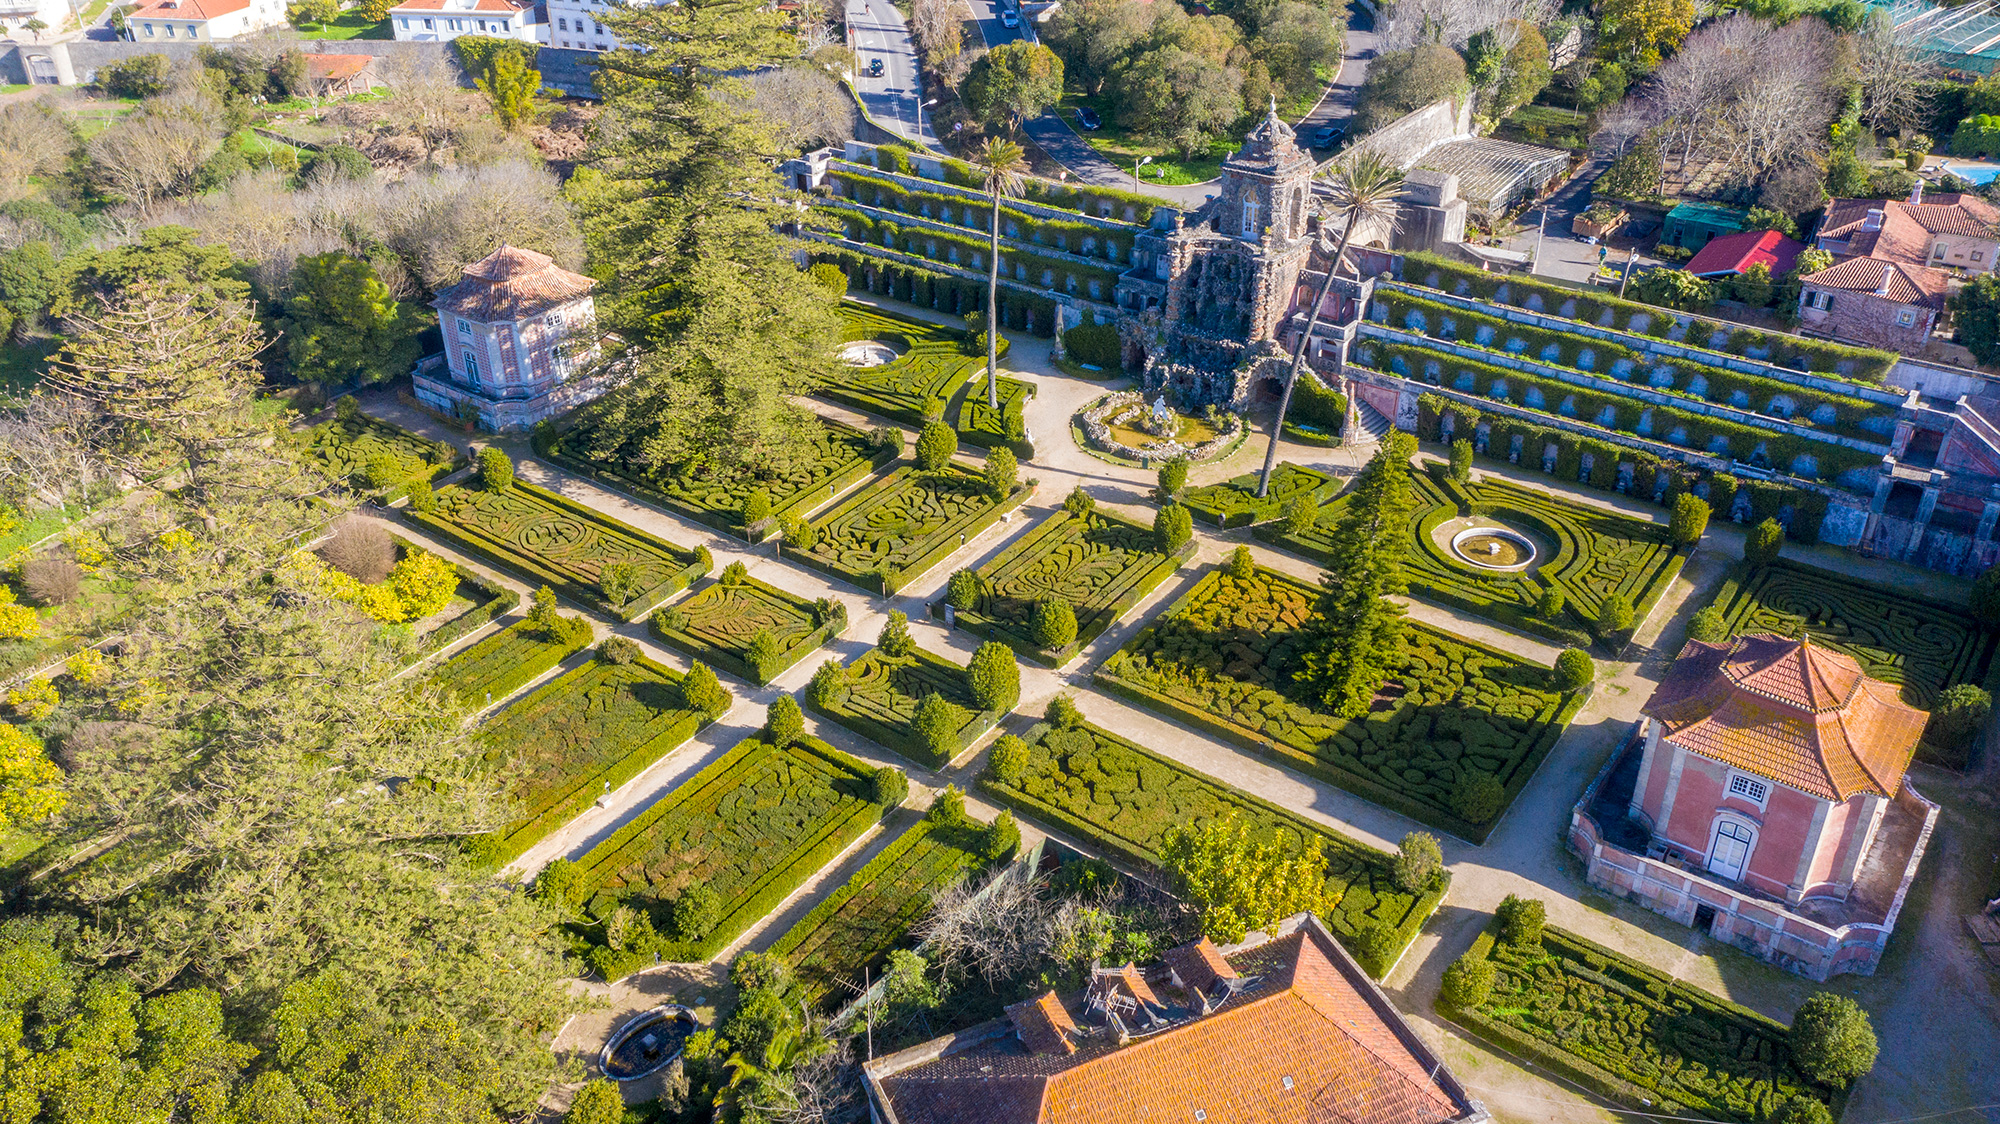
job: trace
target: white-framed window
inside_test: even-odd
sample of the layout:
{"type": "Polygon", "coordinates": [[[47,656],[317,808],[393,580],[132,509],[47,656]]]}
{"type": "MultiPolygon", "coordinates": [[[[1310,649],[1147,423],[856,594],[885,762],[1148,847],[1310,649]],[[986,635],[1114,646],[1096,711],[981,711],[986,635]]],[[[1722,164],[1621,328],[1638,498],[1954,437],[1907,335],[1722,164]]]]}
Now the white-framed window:
{"type": "Polygon", "coordinates": [[[1825,291],[1814,291],[1807,294],[1806,303],[1809,308],[1824,311],[1830,311],[1833,306],[1833,294],[1825,291]]]}
{"type": "Polygon", "coordinates": [[[400,17],[397,22],[400,28],[406,30],[410,28],[410,23],[408,17],[400,17]]]}
{"type": "Polygon", "coordinates": [[[1255,198],[1245,199],[1243,204],[1242,223],[1242,232],[1244,236],[1254,237],[1259,232],[1259,203],[1255,198]]]}
{"type": "Polygon", "coordinates": [[[169,23],[165,25],[166,38],[176,38],[176,33],[175,26],[169,23]]]}
{"type": "Polygon", "coordinates": [[[468,352],[465,356],[466,372],[469,380],[476,385],[479,381],[479,367],[476,357],[468,352]]]}
{"type": "Polygon", "coordinates": [[[1767,781],[1739,773],[1731,773],[1728,780],[1727,791],[1730,796],[1742,799],[1754,804],[1761,809],[1767,804],[1770,788],[1767,781]]]}
{"type": "Polygon", "coordinates": [[[145,35],[150,38],[155,36],[156,34],[154,26],[150,23],[145,23],[144,26],[145,35]]]}
{"type": "Polygon", "coordinates": [[[425,30],[434,30],[434,20],[430,18],[426,18],[422,20],[422,25],[425,30]]]}
{"type": "Polygon", "coordinates": [[[1756,840],[1756,832],[1752,827],[1734,819],[1722,818],[1716,822],[1706,864],[1707,870],[1729,881],[1740,881],[1748,865],[1748,861],[1756,840]]]}
{"type": "Polygon", "coordinates": [[[190,38],[198,38],[198,29],[196,25],[192,24],[186,25],[187,36],[190,38]]]}
{"type": "Polygon", "coordinates": [[[488,25],[486,20],[479,20],[477,23],[477,27],[479,31],[484,32],[488,30],[488,25]]]}
{"type": "Polygon", "coordinates": [[[1914,310],[1907,309],[1903,309],[1898,311],[1896,318],[1897,326],[1904,327],[1910,327],[1914,325],[1916,317],[1914,310]]]}
{"type": "Polygon", "coordinates": [[[558,22],[558,28],[562,31],[569,31],[567,17],[559,17],[558,22]]]}
{"type": "Polygon", "coordinates": [[[1941,260],[1945,257],[1947,248],[1945,243],[1940,242],[1934,247],[1933,260],[1941,260]]]}

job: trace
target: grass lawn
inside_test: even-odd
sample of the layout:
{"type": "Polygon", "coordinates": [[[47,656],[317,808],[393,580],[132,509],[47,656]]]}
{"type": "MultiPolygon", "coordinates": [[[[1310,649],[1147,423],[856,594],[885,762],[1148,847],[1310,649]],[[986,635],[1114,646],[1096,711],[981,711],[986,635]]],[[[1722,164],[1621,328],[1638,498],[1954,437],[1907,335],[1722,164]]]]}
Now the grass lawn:
{"type": "Polygon", "coordinates": [[[1527,144],[1559,147],[1575,150],[1588,146],[1589,115],[1560,107],[1532,104],[1518,109],[1495,129],[1493,136],[1500,139],[1527,144]]]}
{"type": "Polygon", "coordinates": [[[0,84],[0,95],[4,95],[13,94],[25,91],[32,88],[30,84],[0,84]]]}
{"type": "Polygon", "coordinates": [[[135,110],[141,103],[141,99],[123,99],[103,97],[91,97],[72,102],[62,107],[73,119],[78,128],[81,139],[87,140],[104,130],[113,121],[135,110]]]}
{"type": "Polygon", "coordinates": [[[1238,142],[1233,135],[1211,141],[1206,154],[1189,161],[1171,146],[1151,143],[1113,124],[1108,99],[1071,91],[1066,93],[1057,111],[1058,115],[1098,153],[1129,173],[1136,159],[1151,157],[1153,162],[1142,170],[1143,181],[1169,185],[1186,185],[1204,182],[1219,176],[1221,162],[1236,150],[1238,142]],[[1074,118],[1077,107],[1088,107],[1097,110],[1104,124],[1097,130],[1083,130],[1074,118]]]}
{"type": "Polygon", "coordinates": [[[390,40],[393,36],[388,20],[368,21],[356,10],[342,11],[338,18],[326,24],[295,31],[299,38],[313,40],[390,40]]]}
{"type": "Polygon", "coordinates": [[[270,157],[282,151],[291,153],[296,157],[303,156],[302,151],[296,147],[261,136],[247,127],[231,136],[231,143],[248,158],[270,157]]]}

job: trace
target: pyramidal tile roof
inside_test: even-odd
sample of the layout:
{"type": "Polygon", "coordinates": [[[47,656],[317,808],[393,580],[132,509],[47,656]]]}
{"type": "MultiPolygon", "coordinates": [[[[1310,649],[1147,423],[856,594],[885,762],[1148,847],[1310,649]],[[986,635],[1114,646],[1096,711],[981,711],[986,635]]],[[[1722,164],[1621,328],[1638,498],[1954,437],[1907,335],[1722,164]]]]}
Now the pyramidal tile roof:
{"type": "Polygon", "coordinates": [[[1926,713],[1902,703],[1897,686],[1867,677],[1853,658],[1808,641],[1759,633],[1719,643],[1688,642],[1641,712],[1663,723],[1665,740],[1689,751],[1828,800],[1842,802],[1861,792],[1894,797],[1927,721],[1926,713]]]}
{"type": "Polygon", "coordinates": [[[462,280],[439,292],[432,303],[439,310],[484,323],[525,320],[558,306],[589,295],[597,282],[590,278],[561,268],[548,255],[504,244],[484,258],[462,269],[462,280]]]}

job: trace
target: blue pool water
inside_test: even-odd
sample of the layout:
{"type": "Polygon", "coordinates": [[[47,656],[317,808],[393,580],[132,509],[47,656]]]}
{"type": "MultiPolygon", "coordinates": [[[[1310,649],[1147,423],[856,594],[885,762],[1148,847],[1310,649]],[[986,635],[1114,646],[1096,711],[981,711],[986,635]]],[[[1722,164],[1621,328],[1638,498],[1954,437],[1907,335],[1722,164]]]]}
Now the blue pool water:
{"type": "Polygon", "coordinates": [[[2000,177],[2000,165],[1988,164],[1947,164],[1944,170],[1977,185],[1984,185],[2000,177]]]}

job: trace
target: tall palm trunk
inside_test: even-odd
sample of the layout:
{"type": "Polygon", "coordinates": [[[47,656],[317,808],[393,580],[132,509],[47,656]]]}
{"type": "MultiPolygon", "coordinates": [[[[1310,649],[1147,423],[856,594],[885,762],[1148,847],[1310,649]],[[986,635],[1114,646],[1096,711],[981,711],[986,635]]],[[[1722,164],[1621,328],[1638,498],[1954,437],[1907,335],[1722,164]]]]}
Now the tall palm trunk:
{"type": "Polygon", "coordinates": [[[1000,216],[1000,186],[996,183],[993,188],[990,239],[989,279],[987,309],[988,360],[987,364],[989,408],[997,411],[999,407],[997,392],[997,289],[999,240],[998,227],[1000,216]]]}
{"type": "Polygon", "coordinates": [[[1329,294],[1342,258],[1360,218],[1360,210],[1351,210],[1323,283],[1319,287],[1304,329],[1295,345],[1280,401],[1273,424],[1257,492],[1259,499],[1267,494],[1285,418],[1304,359],[1304,353],[1319,322],[1322,308],[1329,294]]]}

